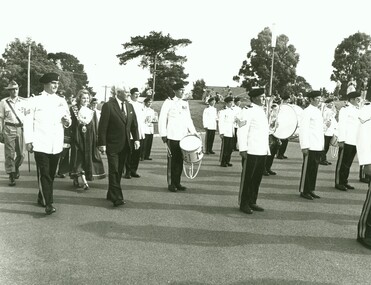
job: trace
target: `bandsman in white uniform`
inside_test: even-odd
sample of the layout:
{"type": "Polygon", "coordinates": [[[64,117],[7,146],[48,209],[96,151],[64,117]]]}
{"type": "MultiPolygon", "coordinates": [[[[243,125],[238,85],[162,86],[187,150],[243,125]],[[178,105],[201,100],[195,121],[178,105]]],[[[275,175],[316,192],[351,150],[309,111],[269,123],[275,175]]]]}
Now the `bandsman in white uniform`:
{"type": "Polygon", "coordinates": [[[29,99],[29,112],[25,118],[24,127],[24,136],[27,150],[34,153],[37,168],[37,172],[39,187],[38,204],[45,206],[45,212],[49,215],[57,211],[53,206],[53,185],[60,154],[63,150],[64,136],[64,127],[69,127],[71,124],[71,120],[68,106],[66,100],[56,94],[59,84],[59,75],[55,73],[46,73],[38,81],[44,85],[44,91],[38,96],[29,99]]]}
{"type": "MultiPolygon", "coordinates": [[[[360,122],[357,134],[357,145],[356,143],[359,164],[364,167],[364,171],[368,178],[371,176],[371,142],[370,138],[371,128],[371,103],[367,103],[360,109],[359,116],[359,120],[360,122]]],[[[371,185],[369,181],[368,186],[368,190],[358,225],[357,240],[359,242],[366,247],[371,249],[371,185]]]]}
{"type": "Polygon", "coordinates": [[[239,114],[240,114],[242,109],[241,104],[241,98],[237,97],[235,97],[234,100],[234,104],[232,108],[235,114],[234,127],[233,146],[233,151],[238,151],[237,135],[237,131],[239,126],[239,122],[238,120],[239,114]]]}
{"type": "Polygon", "coordinates": [[[142,160],[152,160],[152,158],[150,157],[153,140],[154,130],[154,123],[158,123],[158,115],[153,109],[151,106],[152,105],[152,101],[151,97],[147,97],[144,101],[144,105],[145,125],[144,129],[145,137],[144,142],[143,144],[141,156],[142,160]]]}
{"type": "Polygon", "coordinates": [[[339,112],[338,133],[339,150],[337,163],[335,173],[335,188],[342,191],[346,191],[349,189],[354,189],[354,187],[349,184],[348,181],[350,170],[352,164],[355,156],[357,152],[356,145],[356,141],[357,133],[359,122],[359,111],[360,93],[356,92],[352,92],[346,95],[349,102],[348,106],[341,108],[339,112]]]}
{"type": "Polygon", "coordinates": [[[255,211],[264,211],[264,209],[257,205],[257,201],[258,193],[264,170],[266,157],[270,154],[268,136],[269,138],[269,128],[268,119],[264,110],[265,100],[264,88],[254,88],[249,93],[250,99],[252,103],[250,107],[246,107],[241,111],[240,118],[240,122],[237,134],[240,154],[242,158],[242,170],[239,197],[239,206],[241,211],[247,214],[251,214],[255,211]]]}
{"type": "Polygon", "coordinates": [[[320,198],[320,196],[315,193],[316,182],[319,164],[324,147],[324,131],[322,114],[318,107],[321,101],[321,91],[311,91],[306,95],[309,99],[309,105],[302,113],[299,131],[299,139],[300,145],[303,155],[303,160],[300,183],[299,190],[301,197],[309,200],[313,200],[313,198],[320,198]]]}
{"type": "Polygon", "coordinates": [[[19,86],[15,81],[11,81],[5,89],[10,92],[10,96],[1,100],[0,105],[0,142],[4,143],[5,167],[6,172],[9,176],[9,186],[15,186],[16,184],[15,179],[18,179],[20,175],[19,169],[24,159],[24,150],[23,127],[24,117],[26,113],[26,100],[18,96],[19,90],[19,86]]]}
{"type": "Polygon", "coordinates": [[[204,126],[206,132],[205,139],[205,154],[216,154],[213,150],[213,145],[215,137],[215,133],[217,128],[217,123],[218,119],[217,110],[215,107],[215,103],[216,103],[215,97],[210,97],[208,101],[209,106],[204,109],[203,114],[202,120],[203,122],[203,128],[204,126]]]}
{"type": "Polygon", "coordinates": [[[336,115],[337,115],[336,109],[333,103],[333,99],[329,98],[331,99],[327,99],[324,103],[325,105],[323,108],[322,113],[324,124],[324,151],[321,158],[320,164],[323,165],[332,165],[330,164],[332,163],[327,160],[327,153],[329,149],[331,140],[332,140],[334,136],[337,136],[337,131],[338,123],[336,119],[336,115]],[[328,122],[329,126],[327,127],[328,122]]]}
{"type": "Polygon", "coordinates": [[[188,102],[182,99],[184,91],[183,87],[178,84],[174,84],[173,89],[174,93],[165,100],[161,108],[159,119],[159,133],[168,150],[167,171],[168,191],[175,192],[179,190],[183,191],[187,188],[181,184],[181,176],[183,169],[183,158],[181,149],[179,144],[180,140],[188,134],[193,134],[197,135],[197,133],[192,120],[188,102]]]}
{"type": "Polygon", "coordinates": [[[223,100],[226,104],[225,108],[219,111],[218,119],[219,127],[219,135],[222,140],[220,158],[220,166],[223,167],[232,166],[232,164],[230,163],[232,151],[233,153],[234,131],[235,113],[232,107],[233,103],[233,99],[230,95],[223,100]]]}

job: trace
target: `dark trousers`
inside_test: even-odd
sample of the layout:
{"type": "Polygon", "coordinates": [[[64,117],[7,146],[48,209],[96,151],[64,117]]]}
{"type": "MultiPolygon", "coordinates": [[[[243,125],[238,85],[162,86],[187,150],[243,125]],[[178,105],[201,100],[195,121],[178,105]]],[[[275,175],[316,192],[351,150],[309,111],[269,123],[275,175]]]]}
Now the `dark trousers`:
{"type": "Polygon", "coordinates": [[[222,140],[221,151],[220,156],[220,160],[221,164],[225,164],[230,162],[232,151],[233,153],[233,137],[226,137],[224,136],[222,140]]]}
{"type": "Polygon", "coordinates": [[[366,197],[360,217],[359,223],[358,224],[358,228],[357,237],[362,239],[365,238],[371,238],[371,210],[370,212],[371,206],[371,194],[370,183],[369,181],[368,187],[368,191],[366,197]]]}
{"type": "Polygon", "coordinates": [[[258,155],[253,155],[247,154],[247,159],[242,159],[242,168],[240,188],[239,197],[239,204],[241,209],[247,205],[256,204],[259,189],[263,174],[265,166],[266,155],[262,156],[258,155]]]}
{"type": "Polygon", "coordinates": [[[127,159],[128,155],[130,151],[129,145],[125,144],[124,148],[118,153],[111,152],[107,151],[108,169],[109,174],[108,176],[109,182],[107,195],[107,199],[113,202],[120,200],[123,200],[123,195],[121,187],[121,179],[125,163],[127,159]]]}
{"type": "Polygon", "coordinates": [[[312,151],[310,149],[308,155],[303,155],[303,160],[299,190],[300,193],[308,194],[313,191],[315,191],[318,168],[322,153],[322,151],[312,151]]]}
{"type": "Polygon", "coordinates": [[[181,181],[181,176],[183,169],[183,157],[181,149],[179,145],[179,141],[172,140],[168,140],[168,142],[167,143],[171,153],[171,157],[168,156],[167,163],[167,181],[169,186],[179,186],[181,181]]]}
{"type": "Polygon", "coordinates": [[[153,134],[145,134],[145,139],[143,140],[143,144],[141,153],[141,157],[142,159],[146,159],[150,158],[151,150],[153,142],[153,134]]]}
{"type": "Polygon", "coordinates": [[[277,156],[283,156],[285,153],[288,145],[288,141],[290,140],[287,139],[281,139],[281,145],[279,147],[277,154],[277,156]]]}
{"type": "Polygon", "coordinates": [[[354,158],[356,154],[356,146],[347,144],[345,142],[344,147],[345,148],[339,149],[338,156],[338,158],[336,166],[335,177],[335,184],[344,185],[348,184],[348,180],[351,166],[353,162],[354,158]]]}
{"type": "Polygon", "coordinates": [[[214,150],[212,150],[215,137],[215,130],[206,129],[205,147],[205,153],[210,153],[210,152],[214,150]]]}
{"type": "Polygon", "coordinates": [[[70,148],[63,148],[62,152],[61,152],[58,165],[58,169],[57,173],[60,174],[64,174],[69,172],[70,168],[70,161],[69,156],[70,148]]]}
{"type": "Polygon", "coordinates": [[[278,151],[280,146],[280,140],[273,136],[274,135],[269,135],[269,144],[271,155],[270,155],[266,157],[265,170],[271,170],[272,165],[274,160],[274,158],[278,151]]]}
{"type": "Polygon", "coordinates": [[[34,155],[36,163],[37,169],[37,173],[39,189],[38,198],[41,202],[41,199],[46,206],[53,204],[53,184],[60,155],[60,153],[56,154],[48,154],[40,152],[35,151],[34,155]]]}
{"type": "Polygon", "coordinates": [[[141,150],[143,143],[144,140],[140,140],[140,147],[136,150],[134,147],[134,140],[130,140],[131,148],[131,150],[128,155],[125,165],[126,170],[125,171],[127,175],[134,174],[136,174],[139,166],[139,163],[141,154],[141,150]]]}
{"type": "Polygon", "coordinates": [[[237,151],[238,151],[237,146],[237,134],[238,128],[234,128],[233,144],[232,150],[237,151]]]}
{"type": "Polygon", "coordinates": [[[332,136],[324,136],[324,150],[321,157],[321,161],[327,161],[327,153],[329,149],[331,140],[332,138],[332,136]]]}

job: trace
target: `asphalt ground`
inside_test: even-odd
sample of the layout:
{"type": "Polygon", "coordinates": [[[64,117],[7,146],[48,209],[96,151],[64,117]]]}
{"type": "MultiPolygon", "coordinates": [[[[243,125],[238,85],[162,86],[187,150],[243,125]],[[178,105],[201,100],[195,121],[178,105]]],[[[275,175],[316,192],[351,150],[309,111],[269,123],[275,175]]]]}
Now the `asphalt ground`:
{"type": "MultiPolygon", "coordinates": [[[[299,197],[298,189],[302,160],[298,142],[289,142],[286,161],[275,159],[272,169],[278,172],[277,176],[263,177],[257,204],[264,207],[265,211],[247,215],[239,211],[237,204],[241,169],[240,156],[234,151],[232,158],[233,167],[223,168],[219,166],[220,139],[216,138],[215,147],[216,155],[205,155],[198,176],[192,180],[182,177],[182,184],[188,187],[187,191],[174,193],[166,190],[166,150],[159,138],[155,138],[152,153],[153,160],[141,162],[138,171],[142,178],[122,179],[122,185],[127,205],[115,209],[106,199],[107,179],[92,182],[88,191],[75,191],[69,178],[55,180],[54,205],[58,211],[47,217],[43,209],[36,204],[37,188],[34,159],[31,155],[31,172],[27,172],[27,159],[21,169],[21,176],[15,187],[8,187],[8,178],[3,169],[4,156],[2,144],[0,148],[0,222],[0,284],[234,284],[371,284],[371,252],[356,242],[357,224],[367,190],[367,184],[358,182],[358,165],[356,160],[351,169],[350,181],[357,189],[344,192],[334,189],[334,172],[336,160],[330,157],[331,166],[320,166],[317,183],[317,193],[322,197],[311,202],[299,197]]],[[[107,170],[107,162],[104,156],[104,162],[107,170]]]]}

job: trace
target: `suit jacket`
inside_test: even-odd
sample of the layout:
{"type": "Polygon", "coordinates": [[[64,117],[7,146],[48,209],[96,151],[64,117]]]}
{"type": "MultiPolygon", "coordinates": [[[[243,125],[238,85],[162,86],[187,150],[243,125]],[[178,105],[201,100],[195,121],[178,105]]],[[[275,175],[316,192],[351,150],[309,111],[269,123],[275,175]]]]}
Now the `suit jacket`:
{"type": "Polygon", "coordinates": [[[109,152],[114,152],[116,153],[121,152],[126,142],[130,147],[130,136],[131,134],[134,141],[139,140],[138,127],[136,115],[133,107],[130,103],[126,102],[126,107],[127,113],[126,117],[122,112],[120,107],[116,99],[112,97],[109,101],[105,103],[102,107],[98,130],[98,146],[106,146],[106,150],[109,152]]]}

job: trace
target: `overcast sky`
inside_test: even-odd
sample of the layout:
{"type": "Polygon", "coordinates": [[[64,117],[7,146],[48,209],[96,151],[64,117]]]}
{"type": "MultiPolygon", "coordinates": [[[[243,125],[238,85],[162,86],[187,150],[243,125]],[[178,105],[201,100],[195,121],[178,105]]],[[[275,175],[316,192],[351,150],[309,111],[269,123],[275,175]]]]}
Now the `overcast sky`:
{"type": "Polygon", "coordinates": [[[285,34],[301,56],[296,73],[306,78],[315,90],[324,87],[332,91],[335,85],[330,80],[335,47],[345,38],[359,31],[371,35],[370,0],[335,1],[317,0],[304,1],[296,0],[189,0],[185,1],[169,0],[135,0],[131,1],[117,0],[92,1],[70,0],[13,0],[2,2],[0,21],[0,50],[2,54],[7,44],[17,38],[25,41],[28,36],[37,43],[41,43],[48,52],[65,52],[76,56],[85,67],[91,85],[101,98],[104,94],[104,86],[118,84],[130,88],[135,86],[143,90],[149,72],[138,67],[138,62],[133,62],[121,67],[116,55],[123,52],[122,44],[129,41],[131,36],[146,35],[151,31],[161,31],[175,38],[187,38],[193,41],[191,45],[179,49],[178,53],[187,56],[186,71],[189,75],[189,90],[197,79],[204,79],[207,85],[220,86],[238,86],[231,78],[237,73],[250,48],[250,40],[255,37],[266,27],[271,27],[274,22],[278,34],[285,34]]]}

